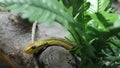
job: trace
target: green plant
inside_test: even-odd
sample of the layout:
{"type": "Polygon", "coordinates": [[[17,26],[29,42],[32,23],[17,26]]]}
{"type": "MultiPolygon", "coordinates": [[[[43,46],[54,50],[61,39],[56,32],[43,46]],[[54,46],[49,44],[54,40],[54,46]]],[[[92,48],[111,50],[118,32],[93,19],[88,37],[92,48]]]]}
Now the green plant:
{"type": "Polygon", "coordinates": [[[21,13],[21,17],[29,19],[31,21],[37,21],[40,23],[45,22],[50,24],[51,23],[54,21],[56,21],[59,23],[70,32],[70,35],[66,37],[69,41],[72,41],[76,43],[76,45],[72,50],[74,54],[81,57],[81,67],[79,68],[119,68],[120,66],[120,55],[119,57],[120,51],[120,22],[119,15],[112,12],[111,3],[111,1],[109,0],[0,0],[0,4],[4,5],[4,10],[11,10],[11,12],[17,13],[21,13]]]}

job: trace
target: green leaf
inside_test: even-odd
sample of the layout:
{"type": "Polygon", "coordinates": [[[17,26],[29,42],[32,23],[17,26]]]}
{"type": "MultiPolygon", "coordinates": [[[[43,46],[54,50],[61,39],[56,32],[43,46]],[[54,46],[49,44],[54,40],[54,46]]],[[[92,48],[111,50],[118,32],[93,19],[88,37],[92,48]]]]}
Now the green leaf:
{"type": "MultiPolygon", "coordinates": [[[[119,20],[119,15],[112,13],[104,12],[100,12],[102,13],[96,12],[98,13],[92,14],[90,15],[95,22],[97,23],[97,27],[94,28],[96,28],[100,30],[101,30],[105,31],[109,29],[109,28],[114,26],[113,23],[117,21],[115,20],[119,20]]],[[[94,25],[94,22],[93,23],[94,25]]],[[[93,25],[93,27],[94,27],[94,26],[93,25]]]]}
{"type": "Polygon", "coordinates": [[[107,6],[110,4],[110,0],[89,0],[87,1],[91,3],[90,9],[89,7],[88,12],[91,13],[102,12],[109,9],[110,7],[107,6]]]}
{"type": "MultiPolygon", "coordinates": [[[[117,28],[120,27],[120,19],[119,20],[115,20],[117,21],[113,24],[113,28],[117,28]]],[[[117,16],[116,17],[117,19],[117,16]]]]}
{"type": "Polygon", "coordinates": [[[73,17],[75,17],[78,13],[82,11],[81,8],[84,3],[86,3],[86,0],[74,0],[72,3],[73,11],[72,15],[73,13],[73,17]]]}
{"type": "Polygon", "coordinates": [[[114,13],[102,12],[101,13],[107,21],[111,24],[115,23],[118,19],[119,20],[120,15],[114,13]]]}
{"type": "Polygon", "coordinates": [[[50,23],[56,20],[60,22],[63,26],[67,26],[68,28],[68,25],[65,25],[69,22],[73,22],[74,21],[72,17],[72,15],[71,17],[67,11],[68,10],[57,1],[55,0],[21,0],[23,1],[15,0],[6,0],[8,1],[4,0],[0,0],[0,3],[5,4],[7,3],[7,5],[5,9],[8,10],[14,11],[18,13],[22,13],[22,17],[24,18],[28,18],[30,21],[34,21],[36,20],[40,23],[41,23],[45,22],[50,23]],[[64,23],[66,24],[63,24],[64,23]]]}
{"type": "Polygon", "coordinates": [[[107,9],[110,4],[110,0],[98,0],[98,10],[99,12],[103,12],[103,11],[107,10],[107,9]]]}
{"type": "Polygon", "coordinates": [[[103,17],[103,12],[102,14],[100,13],[96,13],[96,15],[97,17],[104,27],[108,27],[112,25],[112,24],[109,23],[109,20],[111,19],[106,20],[108,19],[105,19],[104,15],[103,17]]]}
{"type": "Polygon", "coordinates": [[[74,0],[62,0],[63,4],[68,8],[72,5],[73,1],[74,0]]]}
{"type": "MultiPolygon", "coordinates": [[[[101,20],[100,21],[96,14],[91,14],[90,16],[91,16],[91,17],[94,21],[91,22],[91,24],[93,24],[96,23],[97,26],[95,27],[97,30],[102,30],[102,31],[105,31],[106,29],[105,26],[102,24],[101,20]]],[[[93,27],[94,27],[94,26],[93,27]]]]}

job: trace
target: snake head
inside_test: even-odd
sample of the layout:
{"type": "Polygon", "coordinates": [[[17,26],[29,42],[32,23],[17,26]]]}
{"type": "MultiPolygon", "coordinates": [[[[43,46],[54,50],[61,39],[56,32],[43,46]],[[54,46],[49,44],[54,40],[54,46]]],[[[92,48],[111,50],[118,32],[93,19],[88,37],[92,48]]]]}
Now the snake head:
{"type": "Polygon", "coordinates": [[[24,50],[24,52],[28,54],[31,54],[35,53],[35,52],[37,48],[38,47],[34,44],[36,43],[32,43],[28,44],[28,45],[24,50]]]}
{"type": "Polygon", "coordinates": [[[36,41],[36,42],[31,43],[27,45],[27,46],[24,50],[25,53],[29,54],[33,54],[38,53],[41,49],[42,51],[42,47],[43,49],[45,45],[43,42],[36,41]]]}

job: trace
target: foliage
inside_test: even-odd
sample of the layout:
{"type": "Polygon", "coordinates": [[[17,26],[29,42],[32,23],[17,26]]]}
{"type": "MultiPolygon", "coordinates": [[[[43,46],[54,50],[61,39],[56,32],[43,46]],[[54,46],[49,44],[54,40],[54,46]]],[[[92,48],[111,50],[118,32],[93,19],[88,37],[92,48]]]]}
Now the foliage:
{"type": "Polygon", "coordinates": [[[76,43],[76,46],[72,49],[73,53],[81,57],[81,67],[79,68],[119,68],[120,66],[119,64],[120,60],[120,37],[120,22],[119,15],[112,12],[111,11],[111,1],[109,0],[0,0],[0,4],[4,5],[5,6],[4,10],[11,10],[11,12],[21,13],[21,17],[29,19],[31,21],[37,21],[40,23],[44,22],[49,23],[53,23],[51,22],[56,21],[59,23],[70,32],[70,35],[66,38],[70,41],[72,41],[76,43]]]}

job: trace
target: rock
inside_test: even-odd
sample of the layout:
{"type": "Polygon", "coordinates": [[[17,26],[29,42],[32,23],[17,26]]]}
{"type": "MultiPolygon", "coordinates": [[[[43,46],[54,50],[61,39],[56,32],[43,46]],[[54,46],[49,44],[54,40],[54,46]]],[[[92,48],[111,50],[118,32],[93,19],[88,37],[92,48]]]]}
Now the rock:
{"type": "Polygon", "coordinates": [[[43,51],[39,57],[39,60],[41,64],[40,66],[44,66],[41,68],[45,67],[43,68],[76,68],[76,64],[74,59],[72,55],[71,55],[69,51],[62,47],[58,46],[51,46],[49,47],[45,50],[43,51]]]}
{"type": "MultiPolygon", "coordinates": [[[[27,45],[27,44],[31,43],[31,32],[32,24],[31,24],[28,22],[24,20],[20,19],[18,19],[18,22],[13,22],[15,21],[10,19],[12,18],[9,18],[11,15],[11,13],[7,12],[0,12],[0,22],[1,20],[0,25],[0,49],[2,49],[6,54],[10,56],[10,59],[13,59],[15,62],[16,63],[20,65],[22,65],[26,68],[35,68],[34,61],[35,63],[34,57],[31,55],[26,54],[24,53],[24,49],[27,45]]],[[[63,37],[69,34],[61,25],[57,23],[52,23],[54,24],[49,25],[42,23],[44,24],[39,24],[37,29],[36,30],[35,41],[39,41],[38,40],[50,37],[56,37],[65,38],[63,37]]],[[[71,65],[69,64],[65,63],[68,65],[71,65]]],[[[13,13],[12,15],[14,15],[13,13]]],[[[15,17],[11,17],[13,18],[15,17]]],[[[59,59],[58,61],[60,61],[59,59]]],[[[55,63],[54,61],[53,63],[55,63]]],[[[58,48],[59,50],[59,47],[58,48]]],[[[61,55],[61,52],[60,53],[61,55]]]]}
{"type": "Polygon", "coordinates": [[[1,50],[0,51],[0,67],[5,68],[23,68],[25,67],[18,64],[6,54],[1,50]]]}

